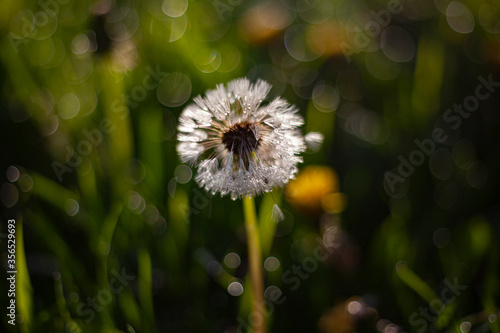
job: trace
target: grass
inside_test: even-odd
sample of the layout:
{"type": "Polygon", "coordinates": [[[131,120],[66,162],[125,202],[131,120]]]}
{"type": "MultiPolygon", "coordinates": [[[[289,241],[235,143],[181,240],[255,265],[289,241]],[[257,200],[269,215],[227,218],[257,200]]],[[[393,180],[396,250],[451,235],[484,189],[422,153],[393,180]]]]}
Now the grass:
{"type": "Polygon", "coordinates": [[[268,80],[274,87],[271,96],[281,95],[299,108],[306,121],[305,130],[323,132],[326,142],[317,154],[305,154],[301,170],[310,165],[327,165],[338,171],[341,191],[349,200],[345,211],[333,214],[304,212],[279,190],[255,199],[263,259],[273,256],[280,261],[276,270],[265,270],[265,287],[278,287],[282,296],[272,304],[268,331],[372,332],[396,325],[402,331],[462,331],[499,333],[499,216],[498,196],[499,98],[496,89],[454,131],[440,121],[446,111],[475,93],[481,75],[499,81],[498,41],[489,26],[497,19],[487,5],[464,0],[475,19],[472,33],[458,33],[432,1],[406,6],[404,13],[393,16],[389,26],[404,29],[415,44],[415,54],[408,62],[390,60],[390,50],[358,50],[349,63],[342,53],[319,53],[310,61],[300,61],[290,43],[310,53],[318,31],[334,28],[339,38],[353,38],[345,28],[359,14],[385,8],[385,2],[367,3],[356,9],[344,2],[320,1],[327,8],[331,2],[334,12],[303,11],[286,0],[274,20],[289,17],[288,25],[312,28],[304,36],[292,35],[285,26],[273,31],[255,24],[265,38],[258,40],[242,31],[243,21],[256,18],[251,3],[221,1],[227,10],[221,19],[212,1],[190,1],[186,13],[172,18],[161,11],[162,2],[116,2],[105,22],[95,12],[96,1],[60,2],[54,20],[23,30],[32,13],[47,13],[38,2],[4,0],[0,5],[0,57],[2,137],[1,171],[15,165],[21,176],[14,180],[5,175],[0,192],[2,221],[16,218],[18,328],[3,322],[6,332],[233,332],[244,329],[252,310],[242,203],[204,193],[183,170],[175,152],[177,117],[193,97],[241,75],[268,80]],[[449,137],[390,196],[383,176],[418,148],[413,141],[426,139],[440,125],[449,137]],[[418,312],[442,301],[442,291],[453,281],[467,287],[429,321],[418,312]],[[307,266],[326,230],[335,230],[335,245],[327,259],[307,266]],[[338,316],[327,313],[344,313],[353,297],[361,297],[368,314],[338,316]],[[270,217],[274,201],[284,209],[285,221],[275,224],[270,217]],[[226,288],[234,280],[242,283],[245,293],[231,297],[226,288]],[[241,260],[239,267],[227,267],[223,258],[233,251],[241,260]],[[330,94],[321,95],[323,85],[331,86],[330,94]],[[100,49],[92,49],[94,34],[100,49]]]}

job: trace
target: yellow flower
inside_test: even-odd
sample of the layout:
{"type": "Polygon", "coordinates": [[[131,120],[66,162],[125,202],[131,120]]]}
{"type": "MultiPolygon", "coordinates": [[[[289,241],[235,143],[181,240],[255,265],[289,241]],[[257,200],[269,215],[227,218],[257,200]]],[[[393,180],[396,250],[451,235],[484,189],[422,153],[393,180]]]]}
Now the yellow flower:
{"type": "Polygon", "coordinates": [[[318,214],[322,212],[331,213],[338,213],[344,210],[347,202],[345,194],[339,192],[339,182],[337,173],[331,167],[325,166],[308,166],[293,180],[288,185],[286,191],[288,201],[302,211],[309,214],[318,214]]]}

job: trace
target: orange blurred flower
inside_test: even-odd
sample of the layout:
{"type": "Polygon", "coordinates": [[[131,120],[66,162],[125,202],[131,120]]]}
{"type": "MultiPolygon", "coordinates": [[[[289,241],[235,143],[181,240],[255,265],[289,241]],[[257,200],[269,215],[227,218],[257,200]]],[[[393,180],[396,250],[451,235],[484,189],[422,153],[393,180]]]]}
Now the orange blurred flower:
{"type": "Polygon", "coordinates": [[[290,181],[286,189],[288,201],[298,209],[308,214],[319,214],[323,212],[334,214],[342,212],[346,208],[347,200],[345,194],[339,192],[339,183],[338,176],[333,168],[326,166],[308,166],[299,173],[296,179],[290,181]]]}
{"type": "Polygon", "coordinates": [[[267,1],[258,4],[245,13],[239,24],[240,28],[239,30],[242,37],[252,44],[262,44],[268,41],[281,32],[293,21],[290,15],[280,2],[276,1],[267,1]]]}

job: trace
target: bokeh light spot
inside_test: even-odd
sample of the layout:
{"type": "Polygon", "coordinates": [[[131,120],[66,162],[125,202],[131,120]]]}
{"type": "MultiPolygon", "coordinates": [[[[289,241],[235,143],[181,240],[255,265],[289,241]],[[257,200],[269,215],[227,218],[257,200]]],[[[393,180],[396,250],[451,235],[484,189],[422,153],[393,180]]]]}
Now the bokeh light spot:
{"type": "Polygon", "coordinates": [[[283,294],[280,288],[276,286],[273,285],[266,288],[265,293],[265,298],[270,301],[272,302],[276,302],[282,295],[283,294]]]}
{"type": "Polygon", "coordinates": [[[141,195],[134,191],[130,191],[126,193],[128,198],[127,201],[127,205],[130,210],[136,214],[138,214],[142,213],[145,208],[145,201],[142,197],[141,195]]]}
{"type": "Polygon", "coordinates": [[[240,64],[241,60],[241,52],[235,47],[229,44],[227,44],[220,47],[219,49],[221,56],[221,63],[217,71],[224,73],[228,73],[236,69],[239,64],[240,64]]]}
{"type": "Polygon", "coordinates": [[[146,168],[145,166],[140,160],[136,159],[131,159],[124,165],[123,170],[123,175],[125,180],[129,183],[134,185],[139,183],[145,178],[146,174],[146,168]]]}
{"type": "Polygon", "coordinates": [[[307,40],[309,26],[305,24],[300,24],[298,25],[294,25],[288,28],[285,34],[285,45],[288,52],[294,59],[304,62],[308,62],[317,59],[325,50],[312,50],[309,46],[307,40]]]}
{"type": "Polygon", "coordinates": [[[460,324],[460,329],[461,333],[466,333],[470,332],[470,331],[472,327],[471,323],[467,321],[465,321],[460,324]]]}
{"type": "Polygon", "coordinates": [[[41,124],[40,131],[43,135],[48,136],[54,134],[55,132],[59,127],[59,118],[55,115],[53,114],[48,116],[43,124],[41,124]]]}
{"type": "Polygon", "coordinates": [[[185,74],[176,72],[177,73],[171,73],[165,76],[157,88],[157,97],[160,102],[164,105],[170,107],[176,107],[181,105],[185,103],[190,97],[192,88],[191,81],[185,74]]]}
{"type": "Polygon", "coordinates": [[[9,28],[10,32],[10,36],[15,39],[19,39],[28,38],[32,34],[35,29],[35,21],[33,13],[31,10],[27,9],[28,10],[21,10],[10,20],[10,24],[9,28]]]}
{"type": "Polygon", "coordinates": [[[485,3],[481,5],[478,14],[478,18],[479,22],[483,29],[490,33],[496,34],[500,33],[500,11],[489,3],[485,3]]]}
{"type": "Polygon", "coordinates": [[[152,225],[159,221],[158,220],[160,216],[159,213],[159,211],[156,206],[152,205],[148,205],[145,207],[145,211],[144,209],[143,214],[147,223],[151,225],[152,225]]]}
{"type": "Polygon", "coordinates": [[[231,282],[227,288],[228,293],[233,296],[240,296],[243,292],[244,291],[243,286],[240,282],[237,281],[231,282]]]}
{"type": "Polygon", "coordinates": [[[326,248],[338,248],[341,246],[342,236],[342,231],[337,225],[333,225],[328,228],[328,229],[324,231],[322,239],[323,243],[326,248]]]}
{"type": "Polygon", "coordinates": [[[265,270],[270,271],[268,272],[273,272],[279,269],[280,265],[280,261],[275,257],[268,257],[264,262],[264,266],[265,270]]]}
{"type": "Polygon", "coordinates": [[[65,46],[61,39],[59,38],[52,38],[50,39],[54,46],[54,55],[49,63],[46,64],[42,66],[43,68],[50,69],[58,67],[64,60],[66,56],[66,51],[65,46]]]}
{"type": "Polygon", "coordinates": [[[64,62],[62,64],[63,68],[62,69],[63,74],[68,83],[73,84],[79,84],[83,83],[89,79],[93,71],[94,66],[93,59],[88,53],[83,55],[73,55],[70,57],[66,57],[64,62]]]}
{"type": "Polygon", "coordinates": [[[35,28],[32,35],[30,37],[36,40],[44,40],[49,38],[54,35],[57,29],[58,25],[58,18],[55,12],[51,10],[42,10],[36,12],[34,18],[35,28]]]}
{"type": "Polygon", "coordinates": [[[362,139],[368,142],[373,143],[378,143],[378,138],[380,137],[382,130],[382,126],[381,121],[379,116],[376,112],[370,111],[365,113],[361,119],[359,129],[359,133],[362,139]]]}
{"type": "Polygon", "coordinates": [[[164,217],[162,216],[160,216],[157,221],[154,225],[154,229],[155,233],[160,235],[164,233],[166,231],[167,227],[167,223],[164,217]]]}
{"type": "Polygon", "coordinates": [[[311,0],[307,1],[297,1],[297,11],[300,17],[305,21],[312,24],[317,24],[322,23],[328,20],[332,15],[334,11],[333,2],[329,1],[317,0],[311,0]]]}
{"type": "Polygon", "coordinates": [[[178,40],[183,36],[186,31],[188,23],[187,16],[183,15],[175,18],[165,16],[166,19],[161,21],[155,21],[151,22],[150,28],[151,32],[158,34],[160,38],[164,38],[170,42],[174,42],[178,40]]]}
{"type": "Polygon", "coordinates": [[[309,99],[311,96],[313,90],[314,84],[319,75],[319,74],[316,70],[306,67],[301,67],[295,70],[293,74],[291,83],[294,91],[297,95],[304,99],[309,99]]]}
{"type": "Polygon", "coordinates": [[[33,185],[33,178],[29,175],[25,173],[23,173],[19,178],[18,183],[19,187],[22,192],[28,192],[32,189],[33,185]]]}
{"type": "Polygon", "coordinates": [[[401,63],[411,61],[414,57],[416,53],[416,46],[413,38],[405,29],[398,27],[394,26],[390,26],[383,31],[381,38],[381,47],[384,54],[391,60],[395,62],[401,63]]]}
{"type": "Polygon", "coordinates": [[[73,216],[77,214],[80,208],[79,203],[76,201],[72,199],[69,199],[65,201],[64,207],[66,212],[69,216],[73,216]]]}
{"type": "Polygon", "coordinates": [[[19,193],[17,188],[13,185],[9,183],[4,183],[0,188],[0,199],[2,203],[5,207],[10,208],[14,206],[17,202],[19,198],[19,193]]]}
{"type": "Polygon", "coordinates": [[[190,181],[192,177],[192,170],[189,166],[185,165],[180,165],[178,166],[177,166],[174,172],[174,176],[179,183],[184,184],[190,181]]]}
{"type": "Polygon", "coordinates": [[[73,93],[69,93],[64,95],[63,95],[59,101],[58,106],[58,113],[61,118],[66,119],[70,119],[74,117],[79,113],[81,105],[80,106],[80,101],[77,96],[73,93]]]}
{"type": "Polygon", "coordinates": [[[361,311],[362,307],[361,303],[357,301],[352,301],[347,304],[347,309],[350,315],[356,315],[361,311]]]}
{"type": "Polygon", "coordinates": [[[20,172],[17,167],[13,166],[9,166],[6,171],[6,176],[9,182],[13,182],[17,181],[20,175],[20,172]]]}
{"type": "Polygon", "coordinates": [[[136,10],[130,7],[125,7],[125,6],[116,9],[106,16],[105,29],[108,36],[111,40],[118,41],[124,41],[130,39],[134,35],[137,30],[139,26],[139,18],[136,10]]]}
{"type": "Polygon", "coordinates": [[[188,7],[188,0],[165,0],[163,3],[162,8],[163,12],[167,15],[171,17],[178,17],[184,14],[186,11],[188,7]]]}
{"type": "Polygon", "coordinates": [[[88,36],[87,35],[82,33],[83,34],[76,35],[71,44],[71,49],[74,54],[82,54],[87,53],[90,49],[91,44],[88,36]]]}
{"type": "Polygon", "coordinates": [[[203,49],[196,53],[195,58],[195,62],[196,66],[201,72],[206,73],[211,73],[217,70],[220,66],[222,62],[222,57],[219,51],[214,49],[203,49]]]}
{"type": "Polygon", "coordinates": [[[448,4],[446,12],[446,19],[450,27],[455,31],[463,34],[472,32],[474,29],[475,21],[472,13],[468,7],[462,3],[453,1],[448,4]]]}
{"type": "Polygon", "coordinates": [[[323,81],[316,84],[313,90],[312,98],[314,106],[320,111],[325,112],[331,112],[337,109],[339,105],[340,101],[340,96],[337,89],[328,83],[323,81]]]}
{"type": "Polygon", "coordinates": [[[228,253],[224,258],[224,264],[229,268],[235,269],[236,268],[241,264],[241,260],[239,255],[237,253],[231,252],[232,253],[228,253]]]}

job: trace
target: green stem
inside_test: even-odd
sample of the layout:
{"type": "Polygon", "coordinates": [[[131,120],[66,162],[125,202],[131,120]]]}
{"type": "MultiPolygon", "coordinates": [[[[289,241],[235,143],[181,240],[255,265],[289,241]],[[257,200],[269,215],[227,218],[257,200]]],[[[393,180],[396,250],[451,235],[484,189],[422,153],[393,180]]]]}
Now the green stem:
{"type": "Polygon", "coordinates": [[[264,295],[264,278],[262,268],[263,264],[257,219],[254,200],[252,197],[244,197],[243,202],[245,218],[245,224],[247,240],[249,263],[249,271],[252,289],[252,309],[253,315],[249,317],[254,319],[251,324],[254,333],[267,333],[265,304],[264,295]]]}

